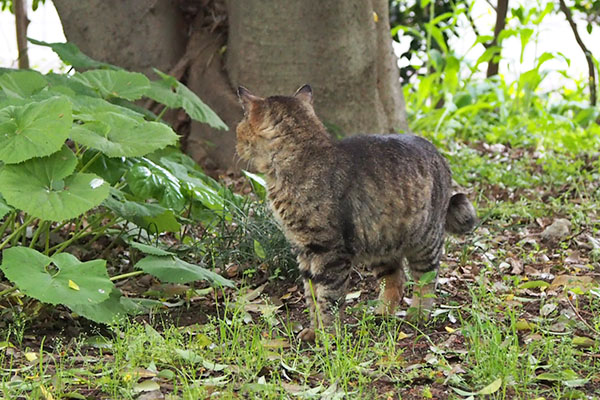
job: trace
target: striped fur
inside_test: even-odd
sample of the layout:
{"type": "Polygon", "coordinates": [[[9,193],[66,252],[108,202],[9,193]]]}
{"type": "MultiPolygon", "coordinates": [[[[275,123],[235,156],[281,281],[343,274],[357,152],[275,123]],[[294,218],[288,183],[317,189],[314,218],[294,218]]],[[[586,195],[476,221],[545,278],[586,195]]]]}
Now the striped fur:
{"type": "MultiPolygon", "coordinates": [[[[442,253],[445,230],[462,234],[473,228],[476,220],[475,210],[464,194],[451,196],[451,175],[447,163],[430,142],[414,135],[373,135],[355,136],[339,141],[332,139],[314,112],[310,88],[304,85],[293,97],[275,96],[264,99],[253,95],[243,88],[238,91],[246,115],[237,128],[237,151],[242,158],[251,162],[258,171],[265,174],[271,207],[287,238],[298,251],[299,269],[305,283],[305,293],[312,315],[312,326],[299,335],[304,340],[314,340],[314,329],[318,324],[329,325],[335,311],[342,307],[352,264],[365,264],[370,266],[382,284],[380,313],[391,314],[402,300],[404,283],[403,260],[407,261],[412,276],[416,279],[428,271],[437,271],[442,253]]],[[[429,309],[432,303],[428,295],[435,285],[427,285],[412,301],[429,309]]]]}

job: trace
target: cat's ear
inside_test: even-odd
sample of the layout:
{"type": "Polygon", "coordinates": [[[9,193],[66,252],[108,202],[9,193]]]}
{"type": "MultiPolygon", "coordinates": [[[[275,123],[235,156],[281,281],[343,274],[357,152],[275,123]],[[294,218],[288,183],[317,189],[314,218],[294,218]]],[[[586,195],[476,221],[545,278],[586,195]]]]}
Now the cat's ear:
{"type": "Polygon", "coordinates": [[[311,85],[305,84],[297,90],[293,97],[295,97],[299,99],[312,105],[313,101],[312,90],[310,86],[311,85]]]}
{"type": "Polygon", "coordinates": [[[242,86],[238,86],[237,92],[238,98],[243,108],[245,113],[247,113],[253,105],[263,100],[262,98],[254,95],[247,89],[242,86]]]}

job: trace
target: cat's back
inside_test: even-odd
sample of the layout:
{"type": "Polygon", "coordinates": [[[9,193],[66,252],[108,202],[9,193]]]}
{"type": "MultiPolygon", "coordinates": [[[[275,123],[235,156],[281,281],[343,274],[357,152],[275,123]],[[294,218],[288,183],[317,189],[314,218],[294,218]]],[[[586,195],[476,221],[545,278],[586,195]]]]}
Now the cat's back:
{"type": "MultiPolygon", "coordinates": [[[[338,165],[346,178],[344,188],[339,198],[342,209],[347,210],[353,226],[352,245],[359,260],[372,260],[371,257],[382,257],[388,253],[392,254],[402,246],[414,246],[422,242],[432,229],[439,231],[438,227],[443,225],[451,189],[451,175],[446,161],[430,142],[420,137],[406,134],[354,136],[337,142],[339,158],[338,165]]],[[[340,175],[338,171],[333,174],[340,175]]]]}
{"type": "Polygon", "coordinates": [[[425,139],[421,137],[410,134],[388,134],[386,135],[376,134],[370,135],[358,135],[349,137],[338,141],[338,147],[344,151],[352,153],[352,155],[359,157],[370,154],[374,152],[378,153],[382,152],[393,157],[400,157],[404,158],[421,157],[426,154],[431,153],[437,153],[435,146],[425,139]]]}
{"type": "Polygon", "coordinates": [[[429,171],[436,175],[449,175],[449,170],[446,162],[432,143],[421,137],[408,134],[391,134],[387,135],[360,135],[347,138],[336,143],[341,156],[354,174],[364,171],[371,176],[375,171],[385,175],[408,174],[429,175],[429,171]]]}

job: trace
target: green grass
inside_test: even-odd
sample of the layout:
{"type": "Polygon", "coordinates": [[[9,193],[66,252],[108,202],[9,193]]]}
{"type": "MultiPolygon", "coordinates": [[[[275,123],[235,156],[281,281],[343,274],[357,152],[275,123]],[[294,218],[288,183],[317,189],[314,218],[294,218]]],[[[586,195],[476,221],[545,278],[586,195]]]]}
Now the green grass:
{"type": "MultiPolygon", "coordinates": [[[[562,333],[551,333],[549,321],[539,320],[533,329],[525,329],[519,325],[521,309],[507,307],[482,283],[470,286],[471,305],[460,311],[460,321],[451,335],[429,334],[427,327],[416,331],[399,319],[377,320],[369,314],[367,304],[361,302],[349,311],[358,318],[356,323],[337,328],[336,334],[326,334],[316,347],[303,346],[291,338],[294,333],[285,318],[279,316],[275,322],[259,318],[253,323],[244,322],[242,307],[232,303],[223,306],[222,313],[205,324],[182,327],[165,324],[156,329],[147,324],[130,322],[112,327],[108,335],[82,339],[69,343],[45,343],[53,352],[24,348],[24,352],[35,354],[38,359],[24,364],[10,358],[3,348],[1,392],[4,398],[42,398],[45,390],[57,398],[72,398],[74,392],[93,393],[101,398],[134,399],[144,388],[161,387],[174,394],[172,398],[194,399],[211,397],[283,399],[290,398],[318,398],[328,392],[334,398],[386,398],[385,394],[408,389],[416,382],[427,382],[422,389],[426,393],[431,385],[476,392],[497,379],[502,379],[502,385],[491,398],[574,398],[578,394],[599,394],[586,382],[597,381],[600,371],[600,360],[593,356],[600,350],[598,343],[592,348],[581,348],[573,344],[575,326],[562,333]],[[413,358],[411,346],[425,346],[424,358],[413,358]],[[546,381],[535,378],[542,372],[551,380],[546,381]],[[459,339],[455,347],[448,344],[449,338],[459,339]]],[[[597,327],[600,322],[600,298],[589,295],[588,300],[597,327]]],[[[439,319],[434,325],[451,323],[439,319]]]]}

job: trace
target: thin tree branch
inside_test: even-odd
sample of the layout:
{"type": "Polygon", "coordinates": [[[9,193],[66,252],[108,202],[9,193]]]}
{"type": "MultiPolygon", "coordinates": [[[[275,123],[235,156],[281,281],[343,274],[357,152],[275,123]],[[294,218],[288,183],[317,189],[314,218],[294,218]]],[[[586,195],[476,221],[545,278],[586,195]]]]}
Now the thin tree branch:
{"type": "Polygon", "coordinates": [[[494,6],[490,0],[486,0],[486,1],[495,12],[497,12],[497,8],[494,6]]]}
{"type": "Polygon", "coordinates": [[[15,16],[18,56],[18,65],[20,69],[29,69],[29,60],[27,52],[27,29],[29,22],[27,15],[27,0],[13,0],[14,12],[15,16]]]}
{"type": "Polygon", "coordinates": [[[596,81],[594,65],[591,53],[587,48],[583,42],[578,32],[576,24],[573,19],[571,12],[569,8],[563,0],[559,0],[560,6],[561,11],[565,14],[567,20],[572,30],[575,37],[576,41],[583,52],[585,56],[587,61],[589,74],[590,96],[590,102],[592,106],[596,106],[596,81]]]}
{"type": "MultiPolygon", "coordinates": [[[[467,9],[465,13],[466,17],[468,20],[473,30],[477,37],[479,37],[481,36],[479,31],[477,27],[476,26],[475,21],[474,21],[470,12],[471,6],[469,3],[470,2],[466,2],[467,9]]],[[[483,45],[486,46],[486,44],[483,45]]]]}
{"type": "MultiPolygon", "coordinates": [[[[506,20],[508,8],[508,4],[509,0],[499,0],[496,9],[496,21],[494,29],[494,37],[492,41],[488,47],[492,47],[497,45],[499,36],[506,24],[506,20]]],[[[489,61],[486,75],[488,78],[494,75],[498,75],[499,62],[495,62],[494,57],[489,61]]],[[[501,54],[499,52],[498,56],[501,54]]]]}

